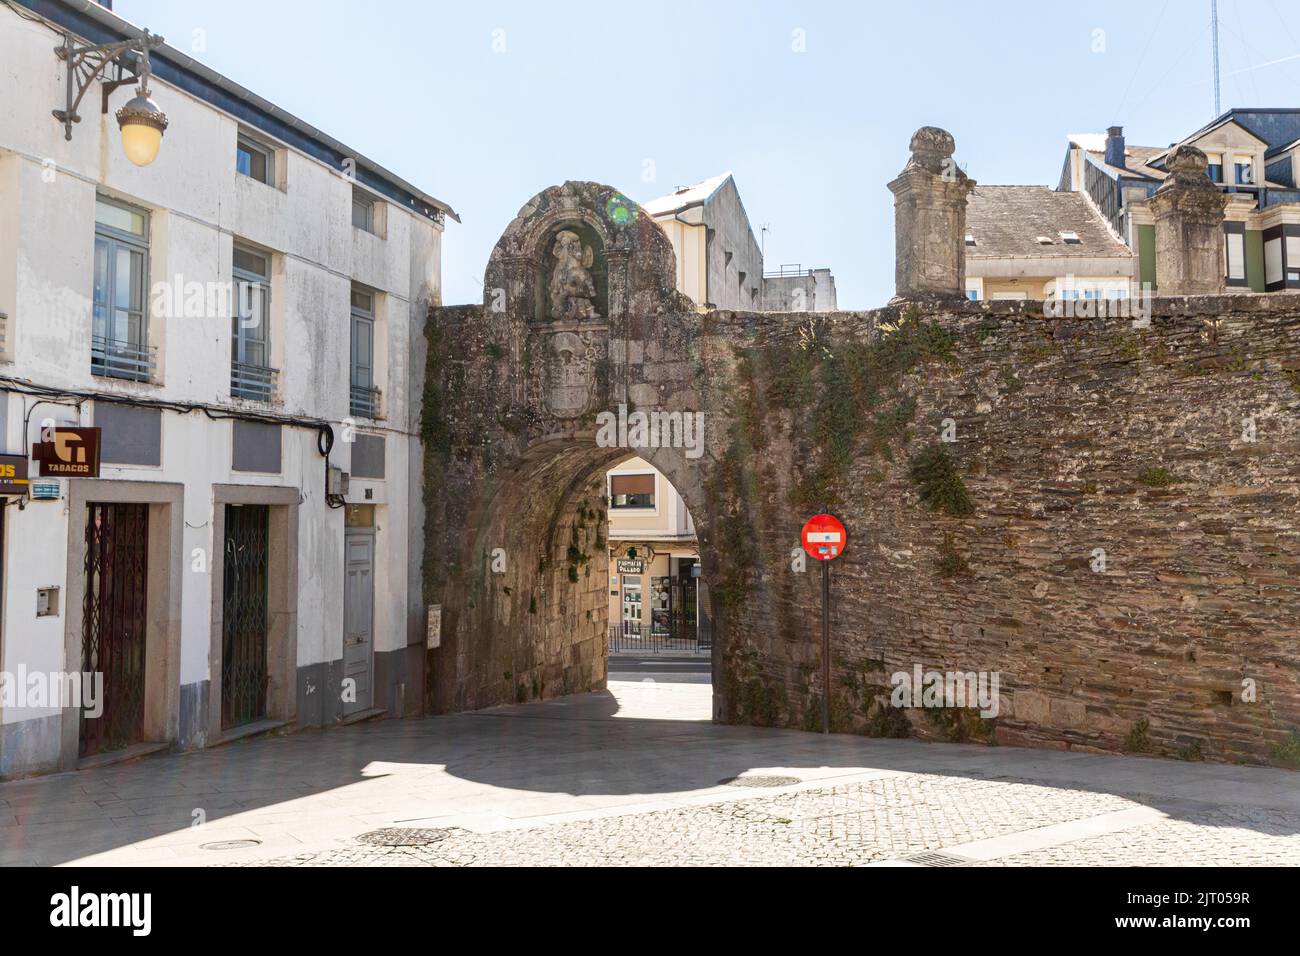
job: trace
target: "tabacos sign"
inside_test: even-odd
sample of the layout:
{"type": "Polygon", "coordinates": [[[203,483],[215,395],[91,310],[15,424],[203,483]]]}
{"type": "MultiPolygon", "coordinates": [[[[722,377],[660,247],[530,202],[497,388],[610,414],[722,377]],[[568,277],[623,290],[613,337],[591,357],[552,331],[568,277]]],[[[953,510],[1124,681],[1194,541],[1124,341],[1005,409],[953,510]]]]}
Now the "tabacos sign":
{"type": "Polygon", "coordinates": [[[98,477],[100,472],[100,444],[101,430],[97,427],[52,427],[42,429],[40,442],[32,446],[32,458],[39,463],[39,477],[76,477],[89,478],[98,477]]]}

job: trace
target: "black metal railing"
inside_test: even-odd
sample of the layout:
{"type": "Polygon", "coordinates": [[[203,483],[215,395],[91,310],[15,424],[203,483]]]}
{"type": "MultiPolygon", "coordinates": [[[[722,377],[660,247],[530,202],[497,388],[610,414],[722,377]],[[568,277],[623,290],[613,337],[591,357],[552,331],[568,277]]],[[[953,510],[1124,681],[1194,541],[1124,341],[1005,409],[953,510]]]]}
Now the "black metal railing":
{"type": "Polygon", "coordinates": [[[92,338],[91,370],[93,375],[121,378],[137,381],[149,381],[154,367],[154,349],[137,343],[96,336],[92,338]]]}
{"type": "Polygon", "coordinates": [[[694,622],[680,622],[664,625],[624,622],[609,626],[609,653],[633,654],[662,653],[711,655],[712,631],[704,618],[698,625],[694,622]]]}
{"type": "Polygon", "coordinates": [[[810,274],[812,270],[805,270],[800,263],[794,264],[783,264],[774,270],[767,270],[763,273],[765,278],[795,277],[810,274]]]}
{"type": "Polygon", "coordinates": [[[232,362],[231,367],[231,392],[233,397],[265,401],[271,401],[275,395],[278,370],[271,368],[232,362]]]}
{"type": "Polygon", "coordinates": [[[363,386],[352,384],[350,394],[350,415],[369,418],[378,418],[380,414],[381,391],[377,388],[363,386]]]}

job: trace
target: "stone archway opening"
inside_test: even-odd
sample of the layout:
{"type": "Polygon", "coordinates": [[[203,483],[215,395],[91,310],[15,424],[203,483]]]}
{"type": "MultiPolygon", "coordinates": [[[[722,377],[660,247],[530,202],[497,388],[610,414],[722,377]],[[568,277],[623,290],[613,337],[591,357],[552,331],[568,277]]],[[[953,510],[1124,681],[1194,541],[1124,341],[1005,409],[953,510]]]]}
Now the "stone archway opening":
{"type": "MultiPolygon", "coordinates": [[[[621,581],[611,582],[611,557],[619,552],[611,547],[608,472],[629,460],[649,463],[660,475],[659,494],[666,514],[668,496],[677,494],[688,513],[692,510],[692,489],[678,489],[670,477],[681,466],[656,449],[603,448],[593,443],[561,440],[537,443],[493,478],[465,517],[461,552],[466,563],[456,570],[456,584],[443,592],[443,642],[431,673],[430,702],[435,712],[469,710],[506,703],[521,703],[605,689],[608,677],[611,628],[623,625],[610,611],[622,600],[621,581]]],[[[702,566],[698,577],[706,637],[712,634],[706,568],[702,566]]],[[[643,599],[646,638],[659,638],[650,595],[643,599]]],[[[628,543],[663,537],[647,530],[628,537],[628,543]]],[[[647,578],[658,567],[646,561],[647,578]]],[[[697,556],[705,549],[691,541],[697,556]]]]}
{"type": "Polygon", "coordinates": [[[642,456],[634,455],[606,471],[608,597],[609,679],[627,680],[645,676],[650,684],[677,674],[688,675],[687,683],[710,683],[712,677],[707,671],[713,645],[711,598],[702,571],[700,548],[691,511],[671,481],[642,456]]]}

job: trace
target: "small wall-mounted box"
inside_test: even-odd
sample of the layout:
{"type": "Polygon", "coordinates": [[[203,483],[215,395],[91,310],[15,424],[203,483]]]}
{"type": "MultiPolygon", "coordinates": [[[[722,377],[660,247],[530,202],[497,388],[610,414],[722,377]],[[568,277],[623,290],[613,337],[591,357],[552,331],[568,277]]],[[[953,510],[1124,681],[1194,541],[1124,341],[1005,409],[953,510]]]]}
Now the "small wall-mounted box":
{"type": "Polygon", "coordinates": [[[30,486],[30,497],[34,500],[58,500],[61,496],[60,482],[56,479],[52,480],[44,480],[32,479],[30,486]]]}
{"type": "Polygon", "coordinates": [[[350,474],[334,466],[330,466],[327,473],[326,494],[342,497],[348,495],[350,484],[350,474]]]}
{"type": "Polygon", "coordinates": [[[59,596],[60,588],[56,586],[37,588],[36,617],[59,616],[59,596]]]}

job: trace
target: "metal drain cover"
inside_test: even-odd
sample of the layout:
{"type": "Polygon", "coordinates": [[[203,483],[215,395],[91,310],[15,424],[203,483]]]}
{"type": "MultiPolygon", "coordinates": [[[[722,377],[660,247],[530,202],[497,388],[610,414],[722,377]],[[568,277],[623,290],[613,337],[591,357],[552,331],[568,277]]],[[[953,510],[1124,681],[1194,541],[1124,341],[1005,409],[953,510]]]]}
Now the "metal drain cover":
{"type": "Polygon", "coordinates": [[[743,775],[734,777],[725,778],[719,781],[720,785],[740,787],[779,787],[802,783],[800,778],[790,776],[768,775],[743,775]]]}
{"type": "Polygon", "coordinates": [[[973,861],[966,858],[954,855],[931,851],[913,855],[905,858],[906,862],[929,867],[944,867],[965,866],[973,861]]]}
{"type": "Polygon", "coordinates": [[[425,846],[446,840],[457,831],[453,828],[386,828],[361,834],[356,838],[361,842],[372,845],[393,847],[406,846],[425,846]]]}
{"type": "Polygon", "coordinates": [[[249,848],[261,845],[262,841],[255,839],[233,839],[235,840],[217,841],[199,845],[201,849],[222,851],[223,850],[233,850],[249,848]]]}

